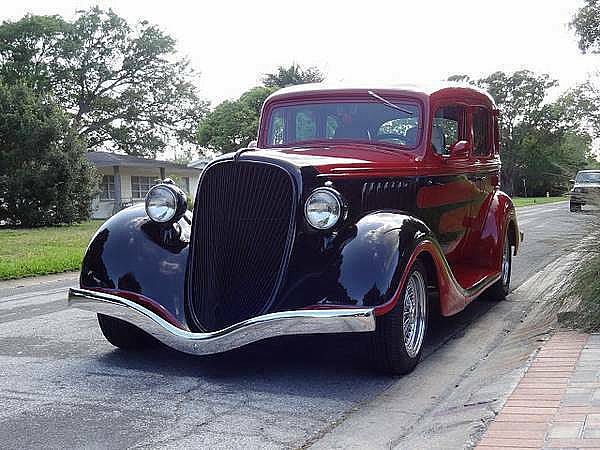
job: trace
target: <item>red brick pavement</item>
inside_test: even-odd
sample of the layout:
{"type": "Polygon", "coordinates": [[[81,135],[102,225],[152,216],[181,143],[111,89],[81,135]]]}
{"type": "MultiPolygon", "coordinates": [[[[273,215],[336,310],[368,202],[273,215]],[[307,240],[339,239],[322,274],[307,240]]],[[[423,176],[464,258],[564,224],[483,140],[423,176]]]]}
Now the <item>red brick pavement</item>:
{"type": "Polygon", "coordinates": [[[500,413],[491,424],[475,449],[483,450],[498,449],[502,450],[521,449],[600,449],[600,335],[588,335],[575,332],[560,332],[553,336],[542,348],[520,382],[510,396],[500,413]]]}

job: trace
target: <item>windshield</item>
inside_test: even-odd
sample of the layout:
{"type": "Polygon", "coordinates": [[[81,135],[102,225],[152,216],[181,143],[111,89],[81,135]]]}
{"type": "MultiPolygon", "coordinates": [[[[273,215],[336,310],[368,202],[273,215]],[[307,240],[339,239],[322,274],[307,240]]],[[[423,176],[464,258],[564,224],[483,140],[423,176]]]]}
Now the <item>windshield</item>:
{"type": "Polygon", "coordinates": [[[394,101],[393,105],[380,102],[341,102],[307,103],[272,108],[268,122],[267,146],[293,145],[311,141],[348,142],[386,143],[413,149],[419,141],[420,131],[420,109],[416,103],[403,101],[394,101]]]}
{"type": "Polygon", "coordinates": [[[576,178],[576,182],[579,183],[596,183],[600,184],[600,172],[581,172],[577,174],[576,178]]]}

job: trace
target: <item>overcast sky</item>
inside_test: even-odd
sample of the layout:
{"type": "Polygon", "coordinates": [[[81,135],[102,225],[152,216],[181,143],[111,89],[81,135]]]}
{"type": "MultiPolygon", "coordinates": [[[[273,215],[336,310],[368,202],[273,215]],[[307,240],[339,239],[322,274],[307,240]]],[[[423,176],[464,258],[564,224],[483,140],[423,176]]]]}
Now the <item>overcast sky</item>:
{"type": "Polygon", "coordinates": [[[204,97],[215,103],[227,98],[235,98],[247,89],[258,84],[261,74],[272,71],[278,66],[297,62],[303,65],[315,65],[325,72],[329,81],[405,83],[435,82],[457,72],[480,76],[497,70],[512,71],[524,68],[551,74],[566,88],[583,80],[600,67],[600,57],[580,54],[568,23],[581,2],[577,0],[531,0],[377,1],[293,1],[256,1],[106,0],[92,1],[62,0],[2,0],[0,19],[17,19],[27,13],[42,14],[60,14],[71,19],[75,10],[98,4],[103,7],[110,7],[130,21],[145,19],[156,24],[178,40],[178,50],[190,58],[195,69],[202,73],[198,83],[204,97]]]}

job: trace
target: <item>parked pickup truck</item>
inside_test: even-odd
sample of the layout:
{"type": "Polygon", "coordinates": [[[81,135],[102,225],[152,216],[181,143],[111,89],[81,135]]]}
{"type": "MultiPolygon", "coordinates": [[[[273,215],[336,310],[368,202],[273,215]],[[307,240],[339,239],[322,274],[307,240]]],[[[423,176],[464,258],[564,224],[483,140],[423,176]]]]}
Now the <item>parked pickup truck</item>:
{"type": "Polygon", "coordinates": [[[581,211],[582,206],[589,204],[593,204],[600,205],[600,170],[582,170],[577,173],[572,190],[569,192],[570,196],[570,211],[573,212],[581,211]]]}

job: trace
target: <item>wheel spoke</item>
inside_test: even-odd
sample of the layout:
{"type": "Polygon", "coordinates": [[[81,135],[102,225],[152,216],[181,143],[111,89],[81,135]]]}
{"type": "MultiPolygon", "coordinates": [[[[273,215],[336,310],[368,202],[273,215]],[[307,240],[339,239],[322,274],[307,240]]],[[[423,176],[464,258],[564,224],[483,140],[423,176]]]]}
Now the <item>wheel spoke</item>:
{"type": "Polygon", "coordinates": [[[417,355],[423,343],[425,328],[426,300],[427,302],[426,289],[424,278],[420,272],[414,271],[407,282],[404,295],[403,303],[403,330],[404,342],[407,353],[412,357],[417,355]]]}

